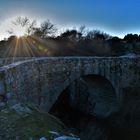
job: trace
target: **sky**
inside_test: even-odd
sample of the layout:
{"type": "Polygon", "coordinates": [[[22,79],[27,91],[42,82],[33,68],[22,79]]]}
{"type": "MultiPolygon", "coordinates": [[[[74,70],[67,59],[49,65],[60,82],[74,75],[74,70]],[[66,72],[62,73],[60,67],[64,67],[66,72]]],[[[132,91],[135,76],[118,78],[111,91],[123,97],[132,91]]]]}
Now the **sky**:
{"type": "Polygon", "coordinates": [[[26,17],[24,16],[37,20],[40,24],[40,22],[48,19],[53,23],[61,30],[65,30],[67,28],[75,28],[84,25],[90,30],[94,29],[93,30],[97,29],[108,33],[114,36],[116,35],[117,36],[122,37],[126,34],[129,33],[135,33],[139,34],[140,32],[140,1],[138,0],[0,0],[0,40],[10,35],[7,32],[12,25],[11,22],[13,20],[17,17],[19,16],[26,17]]]}

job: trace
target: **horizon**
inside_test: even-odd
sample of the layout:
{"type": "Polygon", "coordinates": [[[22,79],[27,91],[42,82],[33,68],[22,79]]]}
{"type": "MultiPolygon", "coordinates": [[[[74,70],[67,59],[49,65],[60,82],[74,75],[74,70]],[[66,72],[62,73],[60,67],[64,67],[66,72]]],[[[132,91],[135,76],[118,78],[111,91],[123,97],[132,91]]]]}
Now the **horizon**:
{"type": "MultiPolygon", "coordinates": [[[[140,5],[138,1],[139,0],[130,1],[122,0],[124,1],[118,0],[117,2],[113,2],[110,0],[100,0],[100,2],[96,0],[94,2],[91,0],[76,0],[78,1],[71,0],[71,2],[62,0],[61,1],[55,0],[54,1],[48,0],[32,0],[28,1],[26,0],[22,1],[14,0],[11,1],[7,0],[0,0],[1,6],[0,5],[0,10],[1,14],[0,19],[3,22],[0,22],[0,40],[7,38],[10,36],[7,31],[8,30],[12,27],[11,22],[12,21],[17,17],[21,16],[22,17],[27,17],[32,20],[37,20],[38,24],[45,20],[49,19],[53,24],[55,24],[59,31],[60,32],[64,31],[67,29],[78,28],[83,25],[85,25],[88,30],[99,30],[109,34],[112,36],[117,36],[121,38],[123,38],[126,34],[130,33],[135,34],[139,34],[140,32],[140,20],[139,22],[140,14],[139,16],[140,9],[138,8],[140,5]]],[[[17,34],[21,32],[18,28],[17,33],[17,34]]]]}

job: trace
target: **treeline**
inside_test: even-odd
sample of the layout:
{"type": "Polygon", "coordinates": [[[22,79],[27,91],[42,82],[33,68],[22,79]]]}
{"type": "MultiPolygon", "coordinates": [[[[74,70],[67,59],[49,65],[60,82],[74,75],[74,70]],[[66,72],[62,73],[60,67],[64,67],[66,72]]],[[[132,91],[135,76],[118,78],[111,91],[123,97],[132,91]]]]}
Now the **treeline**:
{"type": "Polygon", "coordinates": [[[36,21],[31,21],[27,18],[23,18],[19,17],[13,22],[13,24],[23,26],[21,27],[27,28],[26,31],[27,31],[24,37],[17,38],[14,34],[14,31],[8,31],[11,35],[9,38],[4,40],[0,41],[0,56],[3,57],[12,57],[14,56],[18,57],[28,56],[118,56],[131,54],[132,55],[139,55],[140,53],[140,35],[134,34],[128,34],[122,39],[118,37],[117,36],[113,37],[106,33],[97,30],[87,31],[86,27],[82,25],[79,29],[75,29],[67,30],[59,34],[58,36],[57,31],[58,29],[49,20],[42,23],[41,23],[39,27],[36,27],[36,21]]]}

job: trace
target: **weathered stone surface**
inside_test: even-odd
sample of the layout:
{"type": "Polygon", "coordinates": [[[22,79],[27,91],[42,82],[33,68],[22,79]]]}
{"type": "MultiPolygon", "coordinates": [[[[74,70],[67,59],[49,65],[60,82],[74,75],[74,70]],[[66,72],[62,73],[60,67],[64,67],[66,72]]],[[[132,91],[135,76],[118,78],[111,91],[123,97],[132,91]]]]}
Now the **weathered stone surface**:
{"type": "Polygon", "coordinates": [[[70,87],[69,86],[70,102],[71,106],[89,114],[102,118],[103,116],[103,118],[107,117],[116,112],[118,112],[118,107],[119,105],[116,99],[115,91],[114,90],[111,84],[104,78],[100,76],[94,76],[90,75],[88,76],[83,77],[85,78],[81,78],[72,83],[70,87]]]}
{"type": "Polygon", "coordinates": [[[8,57],[10,58],[0,58],[0,67],[5,66],[3,65],[7,65],[13,63],[22,61],[32,59],[34,59],[34,57],[10,57],[12,58],[8,57]]]}
{"type": "MultiPolygon", "coordinates": [[[[12,104],[22,101],[22,102],[31,101],[37,104],[48,112],[60,94],[65,89],[70,85],[77,79],[83,78],[85,76],[91,75],[95,75],[103,77],[106,81],[110,83],[114,91],[111,93],[104,89],[105,93],[101,93],[96,89],[97,85],[96,80],[94,84],[94,80],[85,79],[85,83],[88,85],[84,87],[90,90],[86,94],[90,94],[88,100],[85,99],[87,96],[80,95],[80,99],[87,101],[86,107],[80,107],[84,111],[88,109],[94,113],[102,117],[109,117],[113,113],[120,112],[123,116],[131,114],[135,114],[139,120],[140,111],[139,107],[140,101],[140,93],[139,95],[140,87],[139,83],[140,81],[140,57],[59,57],[55,58],[53,57],[45,58],[42,57],[15,63],[7,66],[1,67],[0,72],[0,88],[1,86],[0,94],[4,94],[7,98],[7,102],[12,104]],[[10,96],[8,95],[10,92],[10,96]]],[[[133,118],[128,121],[133,122],[133,118]]]]}
{"type": "Polygon", "coordinates": [[[60,133],[60,135],[65,135],[68,133],[67,129],[61,121],[57,118],[51,115],[46,112],[42,111],[35,105],[31,103],[26,103],[28,104],[19,104],[12,106],[14,107],[8,106],[4,108],[5,109],[0,110],[0,140],[38,140],[43,136],[47,138],[45,139],[51,139],[51,135],[48,132],[54,130],[60,133]]]}
{"type": "Polygon", "coordinates": [[[18,113],[21,114],[29,113],[32,113],[31,109],[30,109],[24,105],[23,105],[19,103],[19,104],[14,105],[10,108],[13,109],[18,113]]]}

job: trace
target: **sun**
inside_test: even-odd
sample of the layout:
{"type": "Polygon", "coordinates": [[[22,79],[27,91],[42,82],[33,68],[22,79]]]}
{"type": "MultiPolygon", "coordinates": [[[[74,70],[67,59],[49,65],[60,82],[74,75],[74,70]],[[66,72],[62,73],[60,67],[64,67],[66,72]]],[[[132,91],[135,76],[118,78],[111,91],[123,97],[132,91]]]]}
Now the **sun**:
{"type": "Polygon", "coordinates": [[[26,32],[26,29],[25,29],[21,27],[17,27],[15,30],[14,28],[15,34],[18,38],[25,36],[26,32]]]}
{"type": "Polygon", "coordinates": [[[24,34],[17,33],[15,34],[17,38],[20,38],[24,36],[24,34]]]}
{"type": "Polygon", "coordinates": [[[20,37],[25,35],[25,33],[24,29],[20,28],[22,29],[16,31],[15,33],[17,37],[20,37]]]}
{"type": "Polygon", "coordinates": [[[26,20],[26,18],[18,17],[14,20],[12,20],[11,24],[10,22],[11,25],[9,26],[11,26],[9,30],[9,33],[12,35],[14,35],[18,37],[18,38],[24,36],[25,36],[25,35],[27,32],[28,27],[29,26],[25,25],[24,21],[25,22],[24,20],[26,20]]]}

